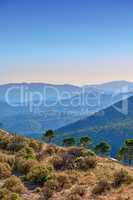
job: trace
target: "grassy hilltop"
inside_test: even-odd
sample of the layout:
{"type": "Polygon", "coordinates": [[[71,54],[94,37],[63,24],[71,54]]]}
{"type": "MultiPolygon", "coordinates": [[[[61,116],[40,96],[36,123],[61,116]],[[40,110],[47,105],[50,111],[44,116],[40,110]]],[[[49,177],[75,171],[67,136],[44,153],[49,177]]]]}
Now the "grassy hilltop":
{"type": "Polygon", "coordinates": [[[5,200],[78,200],[131,200],[133,195],[133,169],[122,165],[118,162],[110,159],[96,156],[92,151],[83,148],[75,147],[64,148],[52,145],[44,144],[35,140],[20,136],[6,133],[1,130],[0,133],[0,200],[5,200]]]}

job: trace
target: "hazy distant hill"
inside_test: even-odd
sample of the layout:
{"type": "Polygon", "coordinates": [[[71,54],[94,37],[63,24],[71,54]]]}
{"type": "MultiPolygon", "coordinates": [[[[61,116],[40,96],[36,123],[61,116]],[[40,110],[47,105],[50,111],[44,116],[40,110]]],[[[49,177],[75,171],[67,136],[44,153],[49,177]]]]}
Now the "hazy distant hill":
{"type": "Polygon", "coordinates": [[[104,141],[108,141],[112,146],[112,155],[114,156],[126,138],[133,138],[133,96],[129,98],[128,99],[128,114],[123,114],[117,110],[122,108],[122,102],[119,102],[113,106],[110,107],[93,115],[82,120],[80,120],[74,123],[67,126],[61,128],[61,129],[57,130],[58,135],[57,138],[57,142],[59,138],[60,142],[62,138],[63,137],[68,136],[66,137],[73,136],[77,138],[77,139],[84,135],[88,135],[93,138],[94,143],[97,143],[102,140],[104,141]]]}
{"type": "Polygon", "coordinates": [[[34,93],[33,100],[37,100],[41,97],[36,93],[40,93],[41,94],[43,98],[52,99],[57,99],[58,96],[61,97],[62,93],[65,92],[69,93],[70,96],[73,96],[75,93],[80,92],[81,88],[80,87],[68,84],[59,85],[43,83],[13,83],[15,84],[10,84],[0,85],[0,99],[1,101],[5,101],[5,98],[7,93],[9,94],[8,96],[11,101],[12,102],[29,101],[30,101],[29,95],[30,93],[34,93]],[[28,94],[27,99],[26,96],[26,94],[28,94]],[[22,94],[22,96],[19,95],[22,94]],[[24,97],[25,97],[25,98],[21,98],[24,97]],[[38,98],[36,97],[38,96],[38,98]],[[47,92],[44,92],[45,91],[47,92]]]}
{"type": "Polygon", "coordinates": [[[34,136],[37,135],[42,134],[42,132],[49,128],[58,128],[62,126],[67,124],[79,119],[75,117],[74,121],[71,117],[62,117],[61,113],[58,118],[56,113],[62,112],[60,105],[57,105],[57,100],[67,98],[63,96],[64,93],[68,93],[70,99],[74,95],[81,92],[81,88],[77,86],[67,84],[61,85],[57,85],[42,83],[22,83],[18,84],[10,84],[0,85],[0,122],[3,128],[9,131],[14,132],[22,133],[28,135],[34,136]],[[47,105],[49,106],[45,106],[45,102],[47,105]]]}
{"type": "Polygon", "coordinates": [[[0,116],[0,121],[3,125],[2,127],[9,131],[13,132],[22,133],[37,138],[46,130],[51,128],[53,129],[57,129],[61,127],[69,124],[86,117],[110,105],[119,100],[124,96],[120,94],[116,96],[118,97],[116,98],[112,98],[112,95],[106,94],[100,94],[93,90],[88,93],[84,93],[73,97],[69,99],[65,99],[60,102],[58,102],[54,105],[52,107],[52,105],[47,107],[42,105],[40,106],[34,106],[32,112],[30,112],[29,106],[24,106],[12,107],[10,106],[6,103],[0,103],[0,107],[1,111],[0,116]]]}
{"type": "MultiPolygon", "coordinates": [[[[102,90],[106,92],[110,92],[112,93],[117,92],[115,93],[120,93],[125,92],[123,93],[128,92],[132,92],[133,90],[133,84],[132,82],[124,81],[111,81],[113,82],[109,82],[101,84],[91,85],[91,87],[94,87],[98,89],[102,90]]],[[[90,85],[89,86],[90,88],[90,85]]]]}
{"type": "Polygon", "coordinates": [[[117,102],[123,98],[129,97],[132,93],[128,93],[123,95],[122,93],[114,94],[110,92],[105,92],[104,90],[93,87],[80,87],[72,85],[67,84],[61,85],[57,85],[41,83],[23,83],[21,84],[8,84],[0,86],[0,111],[0,122],[3,126],[2,127],[8,131],[22,133],[26,135],[30,135],[34,137],[38,137],[46,130],[50,128],[57,129],[63,126],[70,124],[86,117],[117,102]],[[8,90],[9,92],[9,101],[10,105],[6,102],[5,95],[8,90]],[[45,88],[48,94],[45,96],[44,92],[45,88]],[[17,107],[11,105],[15,103],[17,103],[17,107]],[[22,91],[22,97],[19,95],[22,91]],[[26,98],[21,98],[24,96],[26,98]]]}
{"type": "MultiPolygon", "coordinates": [[[[57,94],[60,98],[64,99],[63,98],[67,99],[80,94],[83,90],[85,88],[92,91],[93,88],[96,92],[96,90],[100,93],[106,92],[107,93],[123,93],[121,92],[127,93],[133,91],[133,84],[132,82],[124,81],[112,81],[114,82],[109,82],[101,84],[93,85],[88,85],[81,87],[73,85],[67,84],[57,85],[57,84],[37,83],[19,83],[0,85],[0,101],[5,101],[5,97],[7,92],[9,92],[9,97],[12,102],[20,102],[20,92],[22,92],[22,96],[23,95],[27,93],[34,93],[32,92],[38,93],[38,92],[44,96],[44,91],[46,88],[46,93],[47,99],[52,99],[52,100],[56,98],[57,100],[57,94]],[[67,94],[62,96],[63,93],[64,95],[64,92],[67,93],[67,94]],[[67,96],[68,92],[69,94],[69,96],[67,96]]],[[[37,93],[32,100],[38,100],[37,95],[37,93]]],[[[30,99],[23,99],[23,101],[30,101],[30,99]]]]}

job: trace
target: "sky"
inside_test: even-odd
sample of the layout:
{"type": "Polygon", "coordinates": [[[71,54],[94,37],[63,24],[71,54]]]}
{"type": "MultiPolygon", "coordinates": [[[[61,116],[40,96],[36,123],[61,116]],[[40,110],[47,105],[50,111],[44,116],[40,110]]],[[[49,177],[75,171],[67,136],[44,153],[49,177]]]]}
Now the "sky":
{"type": "Polygon", "coordinates": [[[117,80],[124,80],[133,81],[133,1],[131,0],[0,0],[0,84],[12,82],[38,82],[61,83],[83,84],[96,83],[117,80]]]}

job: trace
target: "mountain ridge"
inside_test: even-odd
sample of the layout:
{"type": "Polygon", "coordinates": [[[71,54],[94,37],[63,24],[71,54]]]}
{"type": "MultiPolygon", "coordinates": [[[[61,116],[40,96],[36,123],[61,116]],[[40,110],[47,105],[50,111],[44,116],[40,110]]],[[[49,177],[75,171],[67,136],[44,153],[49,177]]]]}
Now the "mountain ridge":
{"type": "Polygon", "coordinates": [[[111,154],[114,157],[117,153],[119,149],[122,145],[126,139],[131,138],[133,137],[133,122],[132,124],[133,118],[133,108],[132,110],[133,104],[133,95],[126,100],[124,101],[128,101],[128,114],[125,115],[117,110],[115,109],[120,107],[122,102],[122,101],[119,102],[112,106],[111,106],[88,117],[78,121],[72,124],[70,124],[57,130],[56,129],[57,134],[57,138],[56,143],[59,139],[60,142],[62,137],[74,137],[78,140],[81,136],[85,136],[86,135],[90,137],[91,137],[95,144],[102,140],[102,141],[106,141],[112,145],[112,149],[111,154]]]}

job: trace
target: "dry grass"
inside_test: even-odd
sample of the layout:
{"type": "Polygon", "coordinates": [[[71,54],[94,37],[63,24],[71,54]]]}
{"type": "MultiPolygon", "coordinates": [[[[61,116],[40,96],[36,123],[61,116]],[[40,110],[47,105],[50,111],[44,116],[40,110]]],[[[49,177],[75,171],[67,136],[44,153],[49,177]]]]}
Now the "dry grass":
{"type": "MultiPolygon", "coordinates": [[[[55,189],[52,193],[52,196],[48,199],[53,200],[84,200],[132,200],[133,188],[133,182],[131,177],[133,177],[133,169],[122,165],[118,162],[113,161],[108,158],[106,158],[96,157],[97,163],[95,167],[91,169],[89,167],[87,170],[67,169],[63,170],[63,174],[64,172],[69,178],[70,180],[70,174],[74,175],[73,176],[73,183],[69,185],[69,189],[67,188],[62,188],[62,190],[57,192],[55,189]],[[126,180],[125,182],[125,178],[123,182],[123,176],[120,176],[122,180],[121,179],[122,183],[118,188],[114,188],[113,184],[116,179],[116,177],[118,178],[121,171],[121,170],[126,171],[128,175],[126,180]],[[95,195],[94,193],[94,189],[99,184],[101,188],[99,192],[97,191],[95,195]]],[[[61,159],[62,160],[62,156],[60,159],[60,155],[55,156],[50,159],[56,160],[61,159]]]]}
{"type": "Polygon", "coordinates": [[[1,178],[0,183],[0,192],[2,188],[6,194],[6,190],[12,192],[12,186],[15,193],[18,186],[19,186],[18,190],[20,190],[19,194],[22,200],[90,200],[133,200],[133,168],[121,165],[119,162],[115,162],[108,158],[102,158],[97,156],[92,152],[86,150],[82,148],[73,147],[69,148],[62,148],[54,145],[40,144],[36,141],[25,138],[19,137],[15,137],[15,140],[19,142],[21,141],[26,143],[26,147],[19,152],[11,152],[5,148],[10,145],[6,145],[11,141],[15,141],[12,135],[7,135],[6,133],[0,132],[0,160],[1,166],[9,164],[11,166],[15,161],[15,167],[17,167],[18,173],[18,177],[11,176],[3,181],[1,178]],[[31,189],[30,187],[31,181],[34,185],[34,189],[31,189]],[[25,155],[25,151],[27,148],[28,152],[26,150],[26,157],[25,155]],[[51,169],[47,166],[51,166],[52,165],[51,169]],[[27,188],[24,187],[24,183],[25,184],[27,188]],[[25,180],[25,182],[20,180],[25,180]]]}

